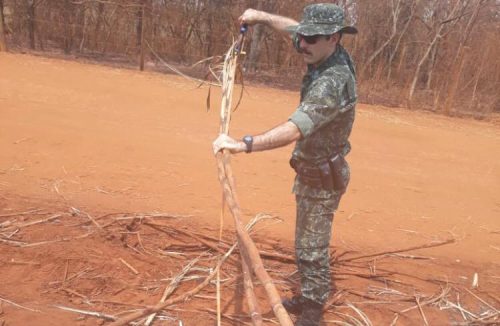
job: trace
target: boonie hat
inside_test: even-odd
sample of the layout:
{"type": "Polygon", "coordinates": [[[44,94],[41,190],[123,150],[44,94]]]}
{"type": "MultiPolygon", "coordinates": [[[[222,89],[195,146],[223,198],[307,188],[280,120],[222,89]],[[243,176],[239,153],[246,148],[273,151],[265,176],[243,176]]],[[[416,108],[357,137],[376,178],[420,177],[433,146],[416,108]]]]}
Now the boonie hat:
{"type": "Polygon", "coordinates": [[[298,25],[290,26],[286,28],[288,31],[307,36],[316,35],[330,35],[339,32],[350,34],[355,34],[358,32],[356,28],[352,26],[348,26],[344,25],[344,12],[342,8],[337,5],[329,3],[323,3],[319,4],[312,4],[305,7],[304,9],[302,21],[298,25]]]}

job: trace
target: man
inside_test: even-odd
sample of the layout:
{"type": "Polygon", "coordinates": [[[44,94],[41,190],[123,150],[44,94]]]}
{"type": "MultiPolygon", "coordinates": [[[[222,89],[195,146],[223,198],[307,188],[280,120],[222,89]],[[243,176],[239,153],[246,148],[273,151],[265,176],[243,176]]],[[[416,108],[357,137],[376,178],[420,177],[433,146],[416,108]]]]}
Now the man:
{"type": "Polygon", "coordinates": [[[287,121],[262,134],[254,136],[246,136],[241,140],[236,140],[226,135],[220,135],[213,143],[214,153],[226,149],[233,153],[262,151],[284,146],[297,141],[290,162],[297,174],[293,189],[296,196],[297,211],[295,241],[296,258],[301,280],[301,293],[283,301],[285,308],[291,313],[300,315],[295,325],[318,325],[321,319],[323,306],[328,298],[330,289],[329,244],[334,213],[349,181],[349,168],[344,158],[350,150],[349,137],[353,124],[357,97],[354,65],[349,55],[339,42],[343,34],[354,34],[358,31],[353,27],[344,25],[344,14],[341,8],[333,4],[313,4],[304,8],[303,19],[299,24],[295,20],[251,9],[247,9],[240,18],[240,22],[251,25],[261,23],[280,31],[290,33],[295,47],[301,53],[308,68],[302,84],[300,104],[287,121]]]}

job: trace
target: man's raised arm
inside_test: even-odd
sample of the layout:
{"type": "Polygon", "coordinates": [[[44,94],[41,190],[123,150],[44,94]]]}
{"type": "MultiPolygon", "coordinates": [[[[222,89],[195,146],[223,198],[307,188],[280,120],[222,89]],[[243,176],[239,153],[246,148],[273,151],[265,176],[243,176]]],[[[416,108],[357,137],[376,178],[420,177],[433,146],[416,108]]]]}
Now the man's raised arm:
{"type": "Polygon", "coordinates": [[[298,25],[298,22],[293,19],[287,17],[271,14],[266,12],[253,9],[247,9],[239,18],[240,24],[250,24],[248,25],[262,24],[266,25],[276,30],[284,33],[287,32],[286,28],[294,25],[298,25]]]}

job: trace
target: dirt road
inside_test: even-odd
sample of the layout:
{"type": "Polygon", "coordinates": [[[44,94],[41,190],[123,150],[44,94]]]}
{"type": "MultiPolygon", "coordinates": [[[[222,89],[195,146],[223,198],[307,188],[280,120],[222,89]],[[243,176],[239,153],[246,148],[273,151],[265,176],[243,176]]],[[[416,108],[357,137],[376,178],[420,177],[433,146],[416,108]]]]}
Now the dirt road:
{"type": "MultiPolygon", "coordinates": [[[[0,53],[0,216],[16,211],[55,206],[75,207],[87,212],[166,212],[191,217],[183,222],[189,225],[218,227],[222,196],[210,144],[217,134],[220,95],[212,91],[212,111],[207,112],[205,105],[207,89],[175,76],[147,73],[25,55],[0,53]]],[[[340,248],[369,253],[408,247],[454,237],[457,243],[413,253],[432,257],[453,271],[451,278],[471,283],[473,270],[479,274],[480,286],[499,289],[500,280],[500,127],[491,123],[444,117],[429,113],[359,105],[352,140],[353,150],[348,159],[352,168],[351,185],[335,217],[333,245],[340,248]]],[[[273,151],[235,156],[232,163],[242,206],[247,220],[261,211],[279,216],[284,222],[260,231],[291,247],[294,233],[294,200],[291,190],[293,175],[288,163],[291,146],[273,151]]],[[[288,118],[298,101],[298,93],[257,87],[247,87],[243,102],[233,116],[231,135],[238,136],[263,132],[288,118]]],[[[19,303],[30,301],[21,294],[37,293],[38,288],[16,292],[23,275],[29,275],[30,265],[14,266],[4,263],[20,253],[0,242],[0,268],[13,282],[0,281],[0,297],[9,295],[19,303]]],[[[21,324],[23,311],[17,311],[16,319],[7,320],[9,325],[21,324]]],[[[229,228],[233,225],[226,213],[225,225],[229,228]]]]}

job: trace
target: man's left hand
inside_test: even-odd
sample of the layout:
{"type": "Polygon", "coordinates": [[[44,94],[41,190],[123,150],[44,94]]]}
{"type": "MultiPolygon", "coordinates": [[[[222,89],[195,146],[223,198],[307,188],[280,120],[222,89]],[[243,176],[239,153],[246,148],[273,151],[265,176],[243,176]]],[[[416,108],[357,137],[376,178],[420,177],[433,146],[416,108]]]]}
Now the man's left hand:
{"type": "Polygon", "coordinates": [[[220,134],[217,139],[213,142],[212,146],[213,146],[214,155],[215,155],[220,151],[224,149],[227,149],[233,154],[239,153],[245,151],[246,147],[246,145],[242,142],[236,140],[225,134],[220,134]]]}

